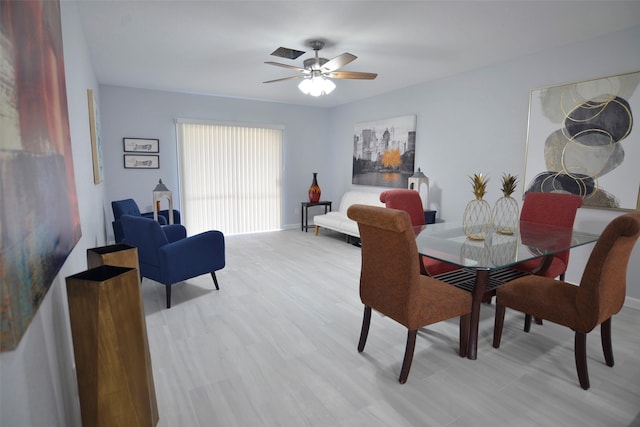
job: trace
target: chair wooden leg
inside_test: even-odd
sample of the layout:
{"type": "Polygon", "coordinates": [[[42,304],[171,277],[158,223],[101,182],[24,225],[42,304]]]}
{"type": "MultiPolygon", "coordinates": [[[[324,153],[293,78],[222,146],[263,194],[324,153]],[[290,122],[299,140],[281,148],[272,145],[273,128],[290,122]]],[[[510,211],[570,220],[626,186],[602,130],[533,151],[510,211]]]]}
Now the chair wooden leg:
{"type": "Polygon", "coordinates": [[[503,328],[505,313],[505,306],[496,304],[494,325],[493,348],[499,348],[500,346],[501,339],[503,328]]]}
{"type": "Polygon", "coordinates": [[[614,366],[614,360],[612,347],[611,332],[611,317],[601,324],[601,339],[605,360],[606,364],[610,367],[614,366]]]}
{"type": "Polygon", "coordinates": [[[574,345],[575,359],[576,367],[580,384],[583,389],[585,390],[589,389],[590,385],[588,373],[586,351],[586,333],[579,332],[575,331],[575,341],[574,345]]]}
{"type": "Polygon", "coordinates": [[[488,291],[483,295],[482,302],[486,304],[492,304],[493,297],[496,296],[496,290],[494,289],[489,291],[488,291]]]}
{"type": "Polygon", "coordinates": [[[370,327],[371,313],[372,310],[371,307],[365,305],[364,311],[364,315],[363,320],[358,348],[358,352],[362,352],[364,349],[368,335],[369,327],[370,327]]]}
{"type": "Polygon", "coordinates": [[[470,313],[460,317],[459,336],[459,355],[462,357],[466,357],[468,350],[468,343],[470,323],[470,317],[471,319],[470,313]]]}
{"type": "Polygon", "coordinates": [[[171,306],[171,285],[166,285],[166,306],[168,310],[171,306]]]}
{"type": "Polygon", "coordinates": [[[219,290],[219,287],[216,275],[215,276],[215,272],[212,272],[210,273],[213,279],[216,289],[217,290],[219,290]]]}
{"type": "Polygon", "coordinates": [[[420,274],[426,276],[431,276],[424,266],[424,263],[423,256],[419,256],[420,274]]]}
{"type": "Polygon", "coordinates": [[[416,342],[417,330],[409,330],[407,335],[407,339],[405,353],[403,363],[400,374],[399,381],[402,384],[406,383],[408,377],[412,362],[416,342]]]}

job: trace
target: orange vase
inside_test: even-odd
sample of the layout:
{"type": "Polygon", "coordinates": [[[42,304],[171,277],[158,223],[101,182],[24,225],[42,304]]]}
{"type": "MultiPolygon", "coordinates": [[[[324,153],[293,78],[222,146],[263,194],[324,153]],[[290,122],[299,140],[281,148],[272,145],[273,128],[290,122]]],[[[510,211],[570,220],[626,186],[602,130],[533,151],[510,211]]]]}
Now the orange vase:
{"type": "Polygon", "coordinates": [[[313,203],[318,202],[320,199],[321,194],[321,190],[317,182],[317,174],[315,171],[313,174],[313,180],[311,185],[309,188],[308,193],[309,197],[309,201],[313,203]]]}

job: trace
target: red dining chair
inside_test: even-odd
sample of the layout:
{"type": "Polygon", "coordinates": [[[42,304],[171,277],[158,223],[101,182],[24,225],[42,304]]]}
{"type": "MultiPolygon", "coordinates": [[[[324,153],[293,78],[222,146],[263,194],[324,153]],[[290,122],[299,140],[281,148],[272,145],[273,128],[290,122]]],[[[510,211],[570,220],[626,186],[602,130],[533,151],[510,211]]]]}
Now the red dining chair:
{"type": "MultiPolygon", "coordinates": [[[[413,227],[425,225],[424,211],[420,195],[417,191],[406,189],[386,190],[380,194],[380,201],[388,208],[403,210],[408,213],[413,227]]],[[[445,262],[426,257],[422,257],[421,273],[426,275],[433,276],[458,269],[459,267],[445,262]]]]}
{"type": "Polygon", "coordinates": [[[586,264],[579,286],[544,276],[530,275],[508,282],[497,289],[493,346],[498,349],[500,345],[506,307],[570,328],[575,332],[574,353],[576,368],[581,387],[586,390],[590,387],[587,367],[586,346],[586,335],[597,326],[601,324],[601,339],[605,361],[611,368],[614,364],[611,340],[611,317],[620,311],[625,301],[627,269],[629,258],[640,233],[640,212],[636,211],[617,217],[609,223],[599,238],[586,264]]]}
{"type": "MultiPolygon", "coordinates": [[[[528,192],[525,196],[520,216],[520,221],[546,224],[570,228],[573,228],[577,210],[582,206],[582,197],[573,194],[563,193],[528,192]]],[[[559,277],[563,281],[569,260],[570,251],[569,250],[555,254],[549,267],[542,276],[553,278],[559,277]]],[[[540,259],[535,259],[518,264],[514,267],[521,270],[533,272],[540,266],[540,259]]]]}
{"type": "MultiPolygon", "coordinates": [[[[520,222],[540,223],[570,228],[573,228],[577,211],[582,205],[582,198],[577,195],[565,193],[528,192],[525,196],[520,216],[520,222]]],[[[550,278],[558,278],[564,280],[569,260],[570,251],[567,250],[554,255],[546,271],[540,275],[550,278]]],[[[526,271],[536,274],[541,265],[542,261],[538,258],[514,265],[515,269],[526,271]]],[[[525,314],[524,330],[528,332],[531,326],[532,315],[525,314]]],[[[541,319],[537,319],[537,323],[542,324],[541,319]]]]}

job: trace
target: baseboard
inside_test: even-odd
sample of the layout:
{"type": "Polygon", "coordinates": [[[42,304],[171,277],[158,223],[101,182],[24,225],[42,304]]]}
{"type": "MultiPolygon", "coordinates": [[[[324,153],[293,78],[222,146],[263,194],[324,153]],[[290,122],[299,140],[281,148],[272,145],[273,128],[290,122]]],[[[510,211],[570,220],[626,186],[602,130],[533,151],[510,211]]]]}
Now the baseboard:
{"type": "Polygon", "coordinates": [[[627,297],[626,296],[624,305],[627,307],[640,310],[640,299],[631,297],[627,297]]]}

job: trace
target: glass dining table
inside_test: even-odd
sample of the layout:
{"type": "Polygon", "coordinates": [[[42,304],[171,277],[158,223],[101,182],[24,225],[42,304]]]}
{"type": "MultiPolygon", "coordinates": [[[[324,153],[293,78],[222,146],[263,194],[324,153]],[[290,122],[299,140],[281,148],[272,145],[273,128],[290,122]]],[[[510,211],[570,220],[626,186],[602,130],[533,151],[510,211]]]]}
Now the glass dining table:
{"type": "Polygon", "coordinates": [[[554,254],[579,246],[595,242],[599,236],[595,234],[581,232],[569,228],[522,221],[512,235],[506,235],[491,231],[484,240],[472,240],[466,237],[461,223],[444,222],[415,227],[417,248],[420,255],[453,264],[461,268],[435,276],[435,278],[472,292],[472,305],[467,358],[477,359],[478,330],[481,304],[485,295],[508,281],[532,273],[513,268],[517,263],[539,258],[540,262],[534,274],[544,274],[551,263],[554,254]]]}

